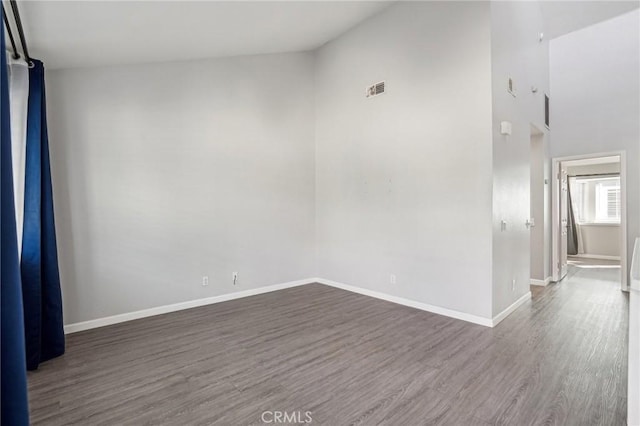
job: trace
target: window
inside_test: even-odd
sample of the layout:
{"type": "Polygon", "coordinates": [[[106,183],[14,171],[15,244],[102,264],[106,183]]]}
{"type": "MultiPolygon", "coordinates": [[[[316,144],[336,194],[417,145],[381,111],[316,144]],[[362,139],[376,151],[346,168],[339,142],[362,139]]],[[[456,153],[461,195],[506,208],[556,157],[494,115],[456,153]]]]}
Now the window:
{"type": "Polygon", "coordinates": [[[572,202],[575,220],[579,223],[620,223],[621,213],[621,201],[620,180],[619,176],[613,176],[611,177],[576,177],[570,179],[572,202]]]}
{"type": "Polygon", "coordinates": [[[595,216],[596,222],[620,222],[620,183],[619,178],[616,178],[596,183],[595,194],[596,201],[595,216]]]}

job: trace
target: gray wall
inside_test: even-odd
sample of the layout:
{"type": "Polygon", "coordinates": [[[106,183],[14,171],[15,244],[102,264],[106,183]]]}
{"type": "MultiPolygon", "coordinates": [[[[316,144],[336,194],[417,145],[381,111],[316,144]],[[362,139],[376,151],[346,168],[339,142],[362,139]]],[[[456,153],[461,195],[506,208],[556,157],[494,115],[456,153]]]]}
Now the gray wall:
{"type": "Polygon", "coordinates": [[[618,257],[621,255],[620,250],[620,236],[621,234],[619,225],[601,224],[587,224],[578,226],[582,236],[584,251],[584,255],[593,255],[618,257]]]}
{"type": "MultiPolygon", "coordinates": [[[[530,277],[530,231],[526,226],[526,221],[530,216],[531,143],[531,125],[543,133],[541,149],[548,153],[548,132],[544,124],[544,93],[549,91],[548,41],[539,41],[538,35],[544,31],[542,14],[538,2],[491,2],[491,37],[493,140],[493,315],[497,315],[529,291],[530,277]],[[510,136],[500,135],[500,121],[511,121],[513,130],[510,136]],[[514,81],[515,97],[507,91],[510,76],[514,81]],[[506,231],[501,228],[501,220],[507,221],[506,231]],[[537,88],[537,93],[531,91],[532,86],[537,88]],[[511,283],[516,280],[515,286],[511,283]]],[[[539,250],[546,258],[545,247],[539,246],[539,250]]],[[[544,212],[547,220],[549,212],[544,212]]],[[[538,222],[538,226],[545,226],[538,222]]]]}
{"type": "Polygon", "coordinates": [[[388,294],[488,318],[491,314],[491,72],[489,3],[407,2],[394,5],[319,50],[316,65],[317,222],[318,268],[321,277],[388,294]],[[387,93],[370,99],[365,98],[365,87],[380,80],[386,80],[387,93]],[[392,273],[397,279],[395,284],[389,279],[392,273]]]}
{"type": "Polygon", "coordinates": [[[551,124],[552,132],[551,155],[555,157],[600,153],[622,150],[626,152],[627,188],[627,244],[628,266],[630,263],[635,239],[640,233],[640,94],[640,11],[636,10],[621,16],[566,35],[553,40],[550,45],[551,93],[551,124]]]}
{"type": "Polygon", "coordinates": [[[314,98],[313,55],[304,53],[106,68],[59,70],[48,73],[49,127],[65,323],[71,323],[315,276],[314,220],[314,98]],[[233,271],[239,272],[239,286],[232,286],[233,271]],[[201,286],[202,275],[209,275],[210,286],[201,286]]]}
{"type": "MultiPolygon", "coordinates": [[[[538,3],[525,2],[399,2],[312,53],[244,57],[180,63],[55,71],[49,74],[50,127],[66,323],[75,322],[315,276],[490,319],[529,291],[530,233],[524,223],[530,215],[531,125],[542,131],[542,151],[550,156],[549,137],[543,123],[543,94],[549,91],[548,42],[538,42],[537,33],[544,31],[538,3]],[[365,98],[365,86],[385,79],[388,93],[371,99],[365,98]],[[512,121],[514,134],[506,138],[498,132],[501,120],[512,121]],[[505,90],[508,77],[515,81],[516,98],[505,90]],[[240,271],[239,287],[232,287],[231,271],[240,271]],[[212,284],[201,287],[201,276],[208,275],[212,284]],[[499,228],[504,218],[508,230],[499,228]]],[[[597,66],[572,53],[593,42],[576,36],[577,32],[557,40],[552,118],[569,114],[570,119],[554,128],[554,156],[626,148],[632,189],[630,196],[630,234],[638,231],[638,87],[629,74],[615,79],[604,78],[619,67],[630,66],[637,77],[638,60],[611,66],[638,42],[621,42],[608,62],[601,42],[585,52],[597,66]],[[620,104],[607,104],[617,115],[617,126],[608,132],[588,94],[600,100],[620,92],[620,104]],[[589,117],[595,128],[575,128],[572,114],[589,117]],[[605,80],[614,85],[603,94],[590,87],[605,80]],[[556,71],[574,69],[568,76],[556,71]]],[[[544,199],[542,249],[543,276],[549,275],[549,190],[543,189],[544,199]]],[[[549,179],[549,162],[545,162],[542,174],[549,179]]]]}

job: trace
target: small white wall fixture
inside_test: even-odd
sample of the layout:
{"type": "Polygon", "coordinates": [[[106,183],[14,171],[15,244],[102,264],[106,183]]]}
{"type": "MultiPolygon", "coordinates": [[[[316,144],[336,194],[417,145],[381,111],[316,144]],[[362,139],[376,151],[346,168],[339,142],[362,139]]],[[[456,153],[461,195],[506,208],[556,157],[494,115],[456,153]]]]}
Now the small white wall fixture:
{"type": "Polygon", "coordinates": [[[502,121],[500,124],[500,133],[503,135],[507,135],[507,136],[512,134],[512,123],[508,121],[502,121]]]}

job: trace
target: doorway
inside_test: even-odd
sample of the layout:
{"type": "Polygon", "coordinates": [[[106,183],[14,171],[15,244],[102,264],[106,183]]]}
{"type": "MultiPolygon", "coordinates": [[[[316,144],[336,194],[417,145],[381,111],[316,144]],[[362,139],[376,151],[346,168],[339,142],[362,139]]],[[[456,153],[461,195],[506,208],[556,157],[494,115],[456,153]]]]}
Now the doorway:
{"type": "Polygon", "coordinates": [[[626,172],[623,152],[557,158],[553,159],[552,212],[552,281],[559,282],[572,270],[579,268],[620,268],[620,288],[627,291],[626,208],[626,172]]]}

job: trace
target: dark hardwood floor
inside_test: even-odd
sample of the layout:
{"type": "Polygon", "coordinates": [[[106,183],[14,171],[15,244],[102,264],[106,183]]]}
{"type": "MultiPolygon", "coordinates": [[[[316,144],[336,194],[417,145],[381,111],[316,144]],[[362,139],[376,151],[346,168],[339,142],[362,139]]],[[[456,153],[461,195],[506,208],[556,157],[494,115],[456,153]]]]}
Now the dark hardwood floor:
{"type": "Polygon", "coordinates": [[[310,411],[314,425],[416,425],[423,424],[468,425],[498,424],[511,425],[623,425],[626,415],[628,299],[615,282],[620,271],[615,269],[583,269],[572,266],[570,276],[559,284],[532,288],[534,298],[492,329],[315,284],[68,335],[68,353],[29,374],[31,418],[35,425],[213,424],[230,425],[260,424],[263,411],[302,412],[310,411]]]}

